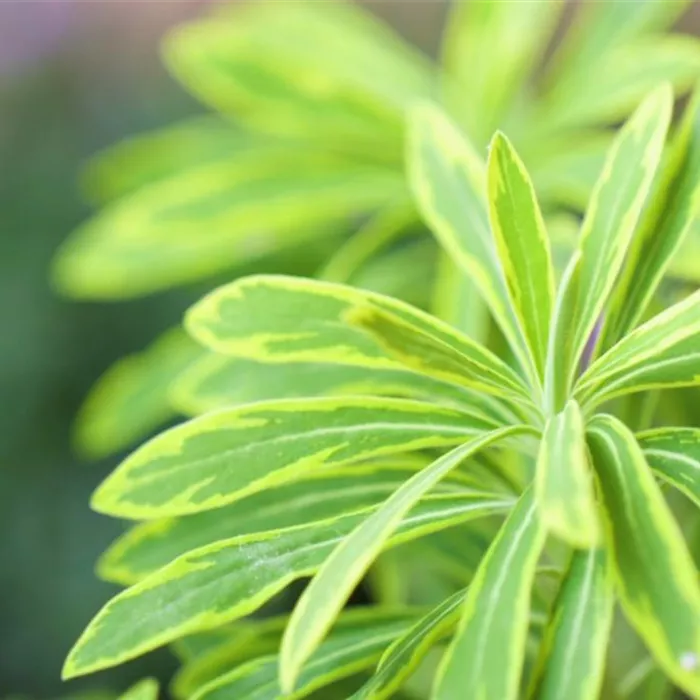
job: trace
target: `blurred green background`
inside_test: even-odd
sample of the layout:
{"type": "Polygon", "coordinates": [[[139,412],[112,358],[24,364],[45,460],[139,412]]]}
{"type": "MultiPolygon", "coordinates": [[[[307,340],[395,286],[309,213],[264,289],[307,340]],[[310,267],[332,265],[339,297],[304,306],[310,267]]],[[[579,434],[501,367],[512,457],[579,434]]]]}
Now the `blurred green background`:
{"type": "MultiPolygon", "coordinates": [[[[130,134],[157,127],[202,110],[160,67],[157,43],[168,26],[207,10],[207,2],[195,0],[155,0],[142,2],[61,0],[3,0],[0,4],[0,314],[3,320],[0,336],[0,666],[0,697],[56,698],[83,688],[125,689],[131,681],[149,672],[167,674],[172,664],[166,652],[82,681],[64,684],[58,679],[64,655],[93,614],[117,588],[98,581],[93,573],[95,559],[120,530],[119,522],[90,512],[88,496],[116,462],[90,463],[74,453],[71,444],[72,419],[91,384],[116,358],[141,349],[151,338],[177,321],[194,293],[191,289],[118,304],[77,303],[60,298],[50,289],[48,268],[57,246],[90,211],[80,196],[78,178],[86,157],[130,134]]],[[[381,2],[365,3],[430,53],[437,44],[445,7],[439,0],[405,3],[381,2]]]]}

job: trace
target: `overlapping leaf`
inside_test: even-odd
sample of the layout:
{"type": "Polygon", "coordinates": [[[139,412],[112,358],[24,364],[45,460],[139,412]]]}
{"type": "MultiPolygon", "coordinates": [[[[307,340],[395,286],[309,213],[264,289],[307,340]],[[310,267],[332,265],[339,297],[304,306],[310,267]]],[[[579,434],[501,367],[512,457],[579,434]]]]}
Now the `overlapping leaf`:
{"type": "Polygon", "coordinates": [[[604,551],[593,549],[575,553],[557,599],[546,634],[529,697],[541,700],[598,700],[603,677],[608,641],[612,624],[614,596],[604,551]]]}
{"type": "Polygon", "coordinates": [[[433,447],[458,444],[495,427],[492,421],[479,415],[412,401],[363,397],[349,397],[337,399],[304,399],[262,402],[208,414],[165,432],[142,447],[121,464],[102,484],[93,495],[92,505],[98,511],[134,519],[181,515],[216,508],[275,485],[294,480],[317,469],[346,464],[374,457],[433,447]]]}
{"type": "Polygon", "coordinates": [[[443,380],[480,389],[488,393],[505,394],[522,400],[527,396],[525,388],[515,373],[492,353],[427,314],[391,298],[345,286],[281,276],[257,276],[243,279],[214,291],[191,309],[186,320],[187,328],[199,341],[218,352],[268,363],[321,362],[385,369],[409,368],[443,380]]]}
{"type": "Polygon", "coordinates": [[[589,426],[589,442],[600,485],[605,516],[606,533],[620,601],[627,617],[667,675],[679,686],[694,696],[700,694],[700,588],[695,565],[685,544],[684,538],[657,485],[633,434],[618,420],[610,416],[597,416],[589,426]]]}
{"type": "Polygon", "coordinates": [[[528,490],[521,497],[486,554],[467,593],[458,630],[443,660],[438,676],[435,691],[435,700],[451,700],[464,697],[498,698],[502,700],[516,700],[524,657],[529,622],[530,596],[538,559],[545,539],[545,531],[538,517],[532,492],[528,490]]]}
{"type": "Polygon", "coordinates": [[[306,589],[295,607],[284,635],[281,650],[280,680],[285,692],[292,692],[303,666],[331,627],[335,618],[354,589],[410,509],[445,476],[466,458],[506,437],[528,431],[521,426],[501,429],[477,438],[453,450],[410,478],[335,549],[306,589]]]}
{"type": "MultiPolygon", "coordinates": [[[[187,634],[212,628],[250,614],[294,580],[313,574],[335,547],[368,516],[361,512],[282,531],[250,535],[222,541],[190,552],[112,599],[92,621],[72,650],[64,667],[64,677],[69,678],[116,665],[187,634]]],[[[428,496],[411,511],[387,546],[391,546],[475,518],[496,514],[510,508],[512,501],[507,498],[466,494],[428,496]]]]}

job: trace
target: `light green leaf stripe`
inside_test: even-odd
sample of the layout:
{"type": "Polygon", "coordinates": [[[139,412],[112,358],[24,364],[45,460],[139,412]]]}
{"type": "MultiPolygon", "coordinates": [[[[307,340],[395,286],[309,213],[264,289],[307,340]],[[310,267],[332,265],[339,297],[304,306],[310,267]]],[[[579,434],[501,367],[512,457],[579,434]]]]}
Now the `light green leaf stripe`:
{"type": "Polygon", "coordinates": [[[102,457],[130,446],[176,415],[170,400],[170,387],[177,377],[206,353],[182,329],[176,328],[165,333],[143,352],[122,358],[105,373],[92,388],[78,414],[75,429],[75,440],[78,448],[85,454],[94,458],[102,457]]]}
{"type": "Polygon", "coordinates": [[[580,259],[567,290],[564,304],[571,321],[558,327],[559,335],[556,339],[556,351],[562,355],[562,372],[567,386],[571,386],[584,348],[604,307],[617,278],[660,160],[671,116],[672,96],[670,87],[663,86],[648,97],[620,131],[615,139],[593,193],[582,227],[579,243],[580,259]]]}
{"type": "Polygon", "coordinates": [[[532,490],[528,490],[521,497],[486,554],[467,593],[458,630],[443,660],[437,675],[434,696],[435,700],[459,700],[463,698],[513,700],[517,698],[528,632],[531,589],[546,532],[539,520],[532,490]]]}
{"type": "Polygon", "coordinates": [[[549,239],[533,187],[524,165],[504,134],[497,133],[491,143],[488,164],[488,183],[490,222],[513,309],[520,323],[540,379],[543,379],[549,334],[549,326],[555,294],[555,286],[549,239]]]}
{"type": "Polygon", "coordinates": [[[593,486],[593,473],[589,466],[585,436],[584,420],[577,402],[570,400],[563,411],[548,421],[540,447],[536,468],[535,493],[541,520],[548,530],[574,547],[583,548],[595,547],[599,540],[599,522],[593,486]]]}
{"type": "Polygon", "coordinates": [[[672,306],[632,332],[595,362],[580,379],[576,387],[576,397],[582,405],[592,406],[614,397],[628,393],[647,389],[678,386],[690,386],[700,383],[700,292],[696,292],[684,300],[672,306]]]}
{"type": "Polygon", "coordinates": [[[494,397],[408,370],[367,368],[335,364],[310,363],[266,364],[250,360],[209,353],[183,372],[171,387],[170,402],[185,415],[195,415],[222,408],[265,400],[324,396],[364,395],[422,399],[452,407],[466,407],[471,412],[482,413],[500,424],[519,422],[513,411],[494,397]]]}
{"type": "Polygon", "coordinates": [[[696,569],[679,527],[674,519],[633,435],[621,422],[612,416],[599,415],[589,425],[589,442],[600,486],[605,514],[607,535],[619,599],[627,617],[667,675],[680,687],[693,696],[700,696],[700,591],[696,569]]]}
{"type": "Polygon", "coordinates": [[[291,481],[314,470],[407,451],[458,444],[497,426],[482,417],[455,410],[412,401],[363,397],[346,397],[262,402],[205,415],[163,433],[132,454],[100,485],[93,496],[92,507],[99,512],[135,519],[147,519],[193,513],[219,507],[278,484],[291,481]]]}
{"type": "Polygon", "coordinates": [[[159,686],[158,681],[152,678],[147,678],[138,682],[124,693],[119,696],[118,700],[158,700],[158,694],[159,686]]]}
{"type": "Polygon", "coordinates": [[[324,638],[346,601],[404,517],[417,502],[446,475],[465,459],[492,444],[509,436],[528,431],[522,425],[494,431],[456,448],[413,476],[407,481],[337,547],[302,594],[291,616],[282,641],[280,656],[280,680],[283,691],[292,693],[303,666],[324,638]]]}
{"type": "Polygon", "coordinates": [[[647,308],[656,291],[667,268],[671,265],[674,255],[685,239],[700,209],[700,101],[700,89],[697,89],[693,99],[687,108],[681,125],[672,145],[670,153],[650,199],[650,204],[642,219],[641,228],[633,242],[622,278],[616,284],[613,306],[608,313],[604,344],[606,348],[630,332],[637,324],[647,308]]]}
{"type": "Polygon", "coordinates": [[[465,596],[465,591],[460,591],[445,600],[417,622],[405,633],[389,646],[383,655],[373,676],[356,694],[352,696],[352,700],[383,700],[392,696],[415,669],[418,663],[432,646],[456,625],[465,596]]]}
{"type": "Polygon", "coordinates": [[[283,693],[280,688],[278,678],[279,659],[275,656],[267,657],[262,664],[256,661],[236,669],[207,685],[194,696],[193,700],[276,700],[282,697],[292,700],[305,697],[314,690],[372,666],[391,642],[408,629],[415,619],[415,613],[401,612],[394,614],[393,619],[388,614],[383,621],[380,609],[375,611],[377,618],[365,613],[365,620],[360,624],[339,629],[320,646],[300,678],[299,687],[294,693],[283,693]]]}
{"type": "MultiPolygon", "coordinates": [[[[98,561],[98,573],[103,579],[127,585],[132,585],[188,551],[222,540],[255,533],[280,530],[363,510],[381,503],[422,467],[427,465],[424,458],[401,456],[393,463],[357,465],[340,469],[327,468],[308,474],[296,481],[269,488],[218,509],[179,518],[146,521],[130,529],[110,546],[98,561]]],[[[456,471],[441,486],[444,493],[471,490],[471,485],[456,471]]]]}
{"type": "Polygon", "coordinates": [[[648,463],[657,475],[684,493],[700,507],[700,428],[661,428],[639,433],[637,439],[648,463]]]}
{"type": "MultiPolygon", "coordinates": [[[[445,250],[472,280],[490,309],[525,371],[530,368],[526,344],[510,306],[507,288],[499,262],[489,224],[487,206],[485,199],[486,179],[484,164],[472,147],[438,107],[426,104],[414,109],[409,121],[408,162],[409,180],[421,214],[445,250]]],[[[536,377],[529,377],[535,386],[536,377]]]]}
{"type": "Polygon", "coordinates": [[[348,218],[372,209],[405,192],[405,185],[394,168],[348,163],[327,155],[310,153],[302,156],[288,148],[276,153],[254,155],[243,162],[225,161],[190,170],[142,188],[131,195],[113,202],[72,234],[57,252],[52,271],[54,283],[61,292],[79,298],[108,299],[130,298],[179,284],[192,282],[302,244],[347,229],[348,218]]]}
{"type": "Polygon", "coordinates": [[[604,551],[592,549],[587,551],[574,553],[568,572],[559,592],[543,644],[529,697],[538,700],[598,700],[603,678],[608,641],[612,624],[614,604],[614,593],[604,551]]]}
{"type": "MultiPolygon", "coordinates": [[[[185,635],[213,628],[252,613],[294,580],[312,575],[335,548],[367,517],[367,513],[358,513],[286,530],[245,536],[219,542],[188,553],[114,598],[94,618],[67,658],[63,672],[65,679],[117,665],[185,635]]],[[[462,495],[445,495],[427,496],[414,508],[388,543],[388,547],[476,518],[490,516],[508,511],[513,501],[506,497],[491,498],[467,493],[462,495]]]]}
{"type": "Polygon", "coordinates": [[[321,362],[385,369],[411,369],[445,380],[492,393],[524,398],[528,395],[521,381],[513,371],[492,353],[428,314],[389,297],[340,285],[284,276],[254,276],[239,280],[214,291],[193,307],[186,316],[186,326],[196,339],[217,352],[268,363],[321,362]]]}

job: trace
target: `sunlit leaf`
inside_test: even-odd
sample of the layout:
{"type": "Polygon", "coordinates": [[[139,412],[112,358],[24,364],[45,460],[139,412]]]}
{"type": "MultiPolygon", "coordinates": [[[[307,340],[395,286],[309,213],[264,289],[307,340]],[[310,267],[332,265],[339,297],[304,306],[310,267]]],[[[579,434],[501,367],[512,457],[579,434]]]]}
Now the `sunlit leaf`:
{"type": "Polygon", "coordinates": [[[159,685],[157,680],[150,678],[141,680],[124,693],[119,696],[118,700],[157,700],[159,685]]]}

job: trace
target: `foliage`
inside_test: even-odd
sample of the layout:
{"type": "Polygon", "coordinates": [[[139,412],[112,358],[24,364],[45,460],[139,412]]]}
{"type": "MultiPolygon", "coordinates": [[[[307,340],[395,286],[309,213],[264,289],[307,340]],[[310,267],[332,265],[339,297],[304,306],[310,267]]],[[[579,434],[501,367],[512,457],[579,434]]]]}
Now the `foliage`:
{"type": "MultiPolygon", "coordinates": [[[[665,391],[700,384],[700,291],[666,305],[674,286],[662,283],[692,232],[699,204],[700,93],[695,93],[671,139],[673,88],[685,89],[697,71],[698,49],[692,41],[651,34],[671,22],[683,3],[592,3],[534,84],[524,82],[542,58],[561,6],[552,2],[459,5],[448,28],[444,76],[356,10],[341,5],[250,7],[245,22],[232,22],[226,14],[183,28],[167,45],[168,61],[190,90],[246,127],[240,133],[208,120],[121,147],[93,166],[94,186],[110,204],[72,239],[57,260],[57,280],[77,296],[128,296],[238,268],[259,257],[261,267],[350,220],[350,215],[379,211],[351,237],[331,239],[336,250],[315,279],[276,274],[248,274],[214,290],[188,310],[177,362],[164,341],[102,382],[82,423],[97,452],[135,438],[133,408],[143,404],[143,430],[152,429],[159,402],[199,414],[137,448],[96,490],[91,505],[102,513],[138,521],[100,561],[100,575],[128,586],[97,614],[65,661],[66,678],[117,665],[164,644],[173,644],[184,665],[173,686],[181,698],[394,697],[403,690],[440,699],[597,698],[612,685],[617,698],[641,664],[643,679],[700,698],[700,591],[696,567],[672,500],[666,498],[656,477],[698,503],[699,430],[660,424],[665,391]],[[407,273],[398,256],[414,245],[434,249],[414,224],[418,214],[442,249],[432,259],[421,253],[419,268],[437,265],[433,307],[441,318],[362,282],[363,271],[383,258],[398,277],[407,273]],[[436,574],[419,597],[401,588],[420,552],[451,562],[451,576],[436,574]],[[287,618],[268,618],[264,607],[294,582],[311,577],[287,618]],[[468,70],[482,48],[507,37],[514,50],[482,72],[468,70]],[[625,669],[608,659],[624,635],[634,635],[645,645],[625,669]],[[561,205],[579,208],[590,197],[577,235],[561,234],[561,205]],[[363,580],[371,592],[367,606],[345,605],[363,580]],[[497,131],[483,164],[478,147],[500,123],[514,138],[497,131]],[[615,133],[602,127],[635,110],[615,133]],[[405,123],[407,187],[401,174],[405,123]],[[478,101],[477,108],[460,103],[463,93],[478,101]],[[410,685],[428,677],[428,693],[410,685]]],[[[680,423],[697,420],[679,402],[680,423]]]]}

